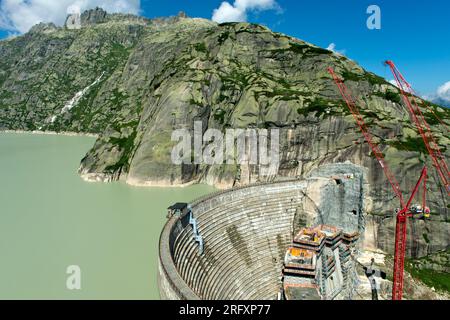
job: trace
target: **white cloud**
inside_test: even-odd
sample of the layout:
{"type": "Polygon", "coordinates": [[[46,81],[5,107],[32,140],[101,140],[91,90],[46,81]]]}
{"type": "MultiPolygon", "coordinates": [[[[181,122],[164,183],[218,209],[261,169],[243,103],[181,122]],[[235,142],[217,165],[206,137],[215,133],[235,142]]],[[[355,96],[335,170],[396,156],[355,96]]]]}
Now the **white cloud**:
{"type": "Polygon", "coordinates": [[[336,46],[335,43],[330,43],[328,47],[327,46],[327,50],[334,51],[336,46]]]}
{"type": "Polygon", "coordinates": [[[246,21],[246,15],[245,11],[240,10],[240,9],[233,6],[230,3],[226,2],[222,2],[219,8],[214,10],[213,13],[212,20],[217,22],[220,23],[233,21],[231,22],[241,22],[246,21]]]}
{"type": "Polygon", "coordinates": [[[390,83],[395,86],[397,87],[397,83],[395,79],[391,79],[390,81],[389,79],[389,83],[390,83]]]}
{"type": "MultiPolygon", "coordinates": [[[[422,97],[424,99],[440,105],[450,107],[450,81],[449,81],[438,87],[436,91],[434,93],[421,95],[419,92],[418,95],[422,97]]],[[[389,80],[389,84],[390,83],[396,87],[398,87],[397,83],[395,79],[393,79],[389,80]]]]}
{"type": "Polygon", "coordinates": [[[233,5],[226,1],[222,2],[219,8],[213,10],[212,20],[219,23],[228,22],[242,22],[247,21],[247,13],[250,11],[261,11],[274,9],[280,11],[281,9],[275,0],[235,0],[233,5]]]}
{"type": "Polygon", "coordinates": [[[437,95],[439,98],[450,102],[450,81],[449,81],[445,83],[437,89],[437,95]]]}
{"type": "MultiPolygon", "coordinates": [[[[413,92],[413,88],[408,89],[408,87],[404,84],[402,84],[402,88],[405,92],[409,92],[414,94],[418,94],[414,91],[413,92]]],[[[390,79],[392,80],[387,81],[397,88],[400,89],[400,88],[396,80],[394,79],[390,79]]]]}
{"type": "Polygon", "coordinates": [[[402,90],[407,93],[412,94],[416,96],[421,97],[426,100],[432,101],[433,98],[430,96],[422,95],[421,92],[417,91],[412,87],[410,87],[406,84],[402,82],[401,83],[401,87],[394,78],[390,80],[387,81],[398,89],[401,90],[402,90]]]}
{"type": "Polygon", "coordinates": [[[111,13],[116,13],[120,12],[138,14],[140,9],[140,0],[1,0],[0,7],[0,29],[23,33],[28,31],[34,25],[40,22],[52,22],[58,25],[62,25],[66,19],[67,13],[81,12],[87,9],[91,9],[96,7],[100,7],[111,13]]]}
{"type": "Polygon", "coordinates": [[[432,102],[442,106],[445,106],[450,108],[450,81],[449,81],[438,87],[436,91],[433,93],[421,96],[425,99],[432,102]]]}
{"type": "Polygon", "coordinates": [[[333,52],[344,55],[346,51],[345,49],[341,50],[337,50],[336,48],[336,44],[334,43],[330,43],[327,48],[327,50],[333,51],[333,52]]]}

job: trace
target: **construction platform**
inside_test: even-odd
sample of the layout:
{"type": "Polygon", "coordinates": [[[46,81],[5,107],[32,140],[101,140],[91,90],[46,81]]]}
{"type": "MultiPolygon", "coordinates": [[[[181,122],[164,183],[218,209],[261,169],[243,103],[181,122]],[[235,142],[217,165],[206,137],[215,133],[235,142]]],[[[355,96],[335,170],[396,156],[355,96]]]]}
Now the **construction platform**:
{"type": "Polygon", "coordinates": [[[350,256],[351,250],[359,237],[359,232],[346,233],[341,229],[334,226],[322,224],[314,227],[306,228],[302,228],[294,237],[292,244],[286,252],[284,260],[283,271],[283,287],[284,297],[289,300],[327,300],[336,298],[339,294],[344,295],[352,285],[348,274],[352,269],[350,256]]]}

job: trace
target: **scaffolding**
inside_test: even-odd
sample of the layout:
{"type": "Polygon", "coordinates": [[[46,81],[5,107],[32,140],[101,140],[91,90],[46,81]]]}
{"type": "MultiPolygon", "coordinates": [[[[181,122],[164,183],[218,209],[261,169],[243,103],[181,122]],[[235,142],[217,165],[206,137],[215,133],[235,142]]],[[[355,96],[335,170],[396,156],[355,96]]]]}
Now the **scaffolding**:
{"type": "Polygon", "coordinates": [[[348,285],[351,260],[350,257],[351,249],[359,238],[359,232],[354,232],[348,233],[337,227],[323,224],[314,227],[306,228],[302,228],[295,236],[291,245],[286,252],[284,260],[283,273],[283,287],[285,291],[285,295],[287,299],[302,299],[306,298],[313,299],[317,298],[326,300],[336,298],[342,291],[350,289],[348,285]],[[315,289],[317,291],[318,297],[314,296],[315,289]],[[333,278],[335,275],[337,279],[333,278]]]}

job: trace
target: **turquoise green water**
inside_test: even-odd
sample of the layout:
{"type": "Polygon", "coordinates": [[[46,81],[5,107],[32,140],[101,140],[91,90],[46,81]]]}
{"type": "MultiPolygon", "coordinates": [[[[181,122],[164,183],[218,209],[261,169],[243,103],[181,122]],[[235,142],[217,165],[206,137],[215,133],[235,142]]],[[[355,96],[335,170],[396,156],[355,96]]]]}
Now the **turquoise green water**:
{"type": "Polygon", "coordinates": [[[187,201],[214,190],[210,187],[200,185],[184,188],[139,188],[127,186],[123,183],[86,183],[76,173],[80,160],[94,142],[94,138],[41,135],[0,133],[0,299],[158,299],[157,278],[157,250],[159,235],[166,220],[166,207],[176,201],[187,201]],[[66,285],[67,275],[66,270],[69,265],[78,265],[81,269],[81,290],[67,290],[66,285]]]}

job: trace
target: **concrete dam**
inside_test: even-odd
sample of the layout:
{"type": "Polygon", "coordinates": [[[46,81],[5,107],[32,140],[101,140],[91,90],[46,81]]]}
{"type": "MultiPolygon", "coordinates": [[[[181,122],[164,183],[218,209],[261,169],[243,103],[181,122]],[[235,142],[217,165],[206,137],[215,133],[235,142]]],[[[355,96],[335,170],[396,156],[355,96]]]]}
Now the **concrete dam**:
{"type": "Polygon", "coordinates": [[[302,180],[292,180],[250,185],[217,192],[189,203],[188,210],[178,210],[171,215],[162,232],[159,245],[159,291],[162,299],[243,299],[275,299],[283,297],[287,299],[350,299],[357,281],[355,265],[349,257],[352,250],[356,253],[365,229],[364,212],[364,200],[367,190],[364,168],[348,163],[324,165],[314,170],[302,180]],[[311,239],[305,239],[304,235],[311,235],[311,239]]]}

